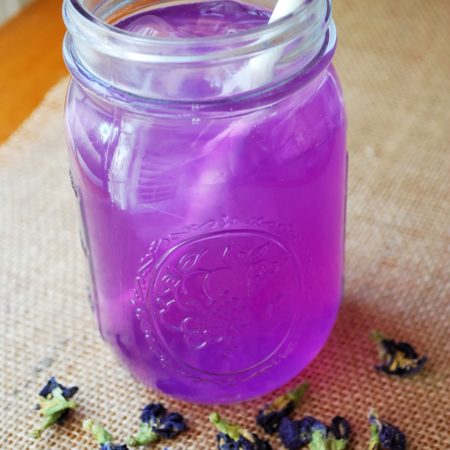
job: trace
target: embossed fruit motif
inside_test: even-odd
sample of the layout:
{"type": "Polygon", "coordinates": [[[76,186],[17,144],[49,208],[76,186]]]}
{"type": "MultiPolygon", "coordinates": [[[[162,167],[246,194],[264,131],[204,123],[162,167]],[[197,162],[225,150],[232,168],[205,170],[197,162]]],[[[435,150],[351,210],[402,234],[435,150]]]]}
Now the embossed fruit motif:
{"type": "Polygon", "coordinates": [[[176,356],[191,365],[206,351],[209,357],[218,357],[217,363],[211,362],[211,369],[222,371],[229,367],[244,369],[259,362],[272,353],[285,336],[295,315],[291,302],[285,302],[286,298],[297,286],[298,279],[293,260],[286,248],[269,234],[251,231],[229,231],[200,237],[182,244],[168,252],[159,265],[160,269],[155,277],[153,300],[157,306],[151,309],[160,335],[176,356]],[[234,361],[234,354],[247,352],[253,361],[234,361]]]}

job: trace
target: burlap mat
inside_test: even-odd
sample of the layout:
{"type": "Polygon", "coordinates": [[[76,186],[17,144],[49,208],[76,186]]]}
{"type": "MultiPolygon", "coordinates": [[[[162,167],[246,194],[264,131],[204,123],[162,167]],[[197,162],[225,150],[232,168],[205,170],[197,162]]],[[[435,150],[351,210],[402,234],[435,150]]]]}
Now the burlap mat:
{"type": "MultiPolygon", "coordinates": [[[[450,11],[447,0],[341,1],[336,3],[336,19],[341,36],[336,61],[343,82],[349,115],[350,170],[348,208],[346,294],[340,317],[326,348],[298,379],[308,378],[313,386],[299,414],[312,414],[327,421],[337,413],[349,418],[354,428],[353,449],[364,449],[368,434],[365,416],[371,406],[407,432],[411,449],[450,450],[450,364],[449,360],[450,276],[450,191],[449,187],[450,65],[448,54],[450,11]],[[376,355],[367,333],[373,327],[395,337],[411,341],[431,358],[425,372],[412,379],[391,379],[372,370],[376,355]]],[[[69,184],[63,128],[63,107],[65,82],[55,88],[21,129],[0,149],[0,297],[1,301],[0,334],[1,369],[0,382],[0,449],[92,449],[97,447],[81,429],[82,418],[88,416],[103,422],[120,439],[137,429],[139,410],[149,400],[163,400],[169,407],[185,414],[192,431],[171,445],[170,449],[214,449],[214,432],[205,420],[211,408],[177,402],[140,386],[119,365],[99,337],[87,302],[83,262],[77,235],[75,202],[69,184]],[[42,441],[34,442],[27,435],[39,418],[33,408],[38,390],[52,373],[66,383],[81,386],[76,398],[81,406],[67,426],[47,431],[42,441]]],[[[253,413],[267,398],[247,404],[218,408],[227,416],[254,428],[253,413]]]]}

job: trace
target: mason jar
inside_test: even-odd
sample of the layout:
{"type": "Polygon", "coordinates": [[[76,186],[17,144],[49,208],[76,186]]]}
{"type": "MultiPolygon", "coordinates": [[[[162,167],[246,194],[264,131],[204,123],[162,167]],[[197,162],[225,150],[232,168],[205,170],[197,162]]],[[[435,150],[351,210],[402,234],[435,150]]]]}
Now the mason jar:
{"type": "Polygon", "coordinates": [[[190,402],[221,403],[241,401],[267,393],[292,379],[315,357],[325,343],[335,321],[342,297],[346,184],[346,119],[338,78],[331,63],[337,39],[329,0],[303,0],[294,12],[269,24],[272,3],[239,3],[227,0],[197,3],[186,1],[65,0],[63,9],[67,32],[64,44],[64,58],[72,76],[66,102],[66,123],[72,181],[81,212],[83,245],[91,276],[91,300],[101,335],[135,377],[149,386],[190,402]]]}

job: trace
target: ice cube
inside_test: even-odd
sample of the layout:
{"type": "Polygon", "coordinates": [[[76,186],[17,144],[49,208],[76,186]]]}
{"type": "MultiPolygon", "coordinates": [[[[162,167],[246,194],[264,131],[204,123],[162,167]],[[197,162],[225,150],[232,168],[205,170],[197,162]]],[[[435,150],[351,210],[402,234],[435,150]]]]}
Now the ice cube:
{"type": "Polygon", "coordinates": [[[175,28],[171,26],[168,22],[154,15],[149,15],[145,14],[138,17],[125,25],[124,28],[126,31],[144,36],[159,37],[165,37],[174,36],[176,32],[175,28]]]}

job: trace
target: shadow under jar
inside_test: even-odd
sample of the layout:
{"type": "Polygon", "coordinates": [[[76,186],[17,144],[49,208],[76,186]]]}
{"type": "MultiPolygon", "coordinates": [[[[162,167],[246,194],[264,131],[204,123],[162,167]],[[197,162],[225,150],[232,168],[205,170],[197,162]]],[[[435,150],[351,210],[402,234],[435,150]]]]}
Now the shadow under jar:
{"type": "Polygon", "coordinates": [[[337,315],[342,293],[346,183],[345,114],[338,80],[331,61],[337,40],[330,5],[326,0],[306,0],[290,15],[268,25],[272,6],[229,1],[184,2],[64,0],[64,16],[68,31],[64,45],[64,56],[72,77],[67,97],[66,120],[72,180],[79,203],[83,227],[83,243],[91,274],[91,295],[100,333],[137,379],[168,394],[193,402],[222,403],[241,401],[267,393],[289,381],[311,361],[325,343],[337,315]]]}

